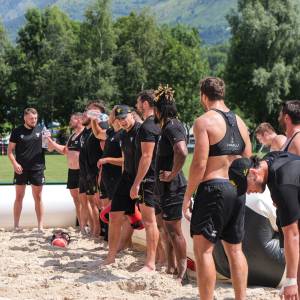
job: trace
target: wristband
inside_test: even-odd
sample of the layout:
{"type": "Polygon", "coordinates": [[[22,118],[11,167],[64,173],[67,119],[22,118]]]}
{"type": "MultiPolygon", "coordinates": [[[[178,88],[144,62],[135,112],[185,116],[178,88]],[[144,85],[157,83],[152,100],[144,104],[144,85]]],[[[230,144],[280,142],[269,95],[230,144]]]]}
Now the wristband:
{"type": "Polygon", "coordinates": [[[283,295],[284,289],[285,287],[292,286],[296,284],[297,284],[297,278],[286,278],[286,280],[282,287],[280,291],[280,295],[283,295]]]}

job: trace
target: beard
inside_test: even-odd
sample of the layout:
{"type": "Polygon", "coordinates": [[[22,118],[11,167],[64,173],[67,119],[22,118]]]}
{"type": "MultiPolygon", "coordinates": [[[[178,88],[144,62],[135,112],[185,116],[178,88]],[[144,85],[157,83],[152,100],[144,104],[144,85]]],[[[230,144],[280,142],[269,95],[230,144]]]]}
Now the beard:
{"type": "Polygon", "coordinates": [[[143,114],[145,110],[146,109],[141,108],[137,108],[137,111],[139,116],[143,116],[143,114]]]}
{"type": "Polygon", "coordinates": [[[279,123],[278,131],[279,130],[281,132],[285,133],[287,128],[285,123],[284,120],[280,120],[279,123]]]}
{"type": "Polygon", "coordinates": [[[84,126],[88,126],[90,124],[91,120],[92,119],[87,119],[86,121],[81,124],[84,126]]]}
{"type": "Polygon", "coordinates": [[[70,128],[70,130],[74,130],[79,126],[77,125],[71,125],[70,128]]]}
{"type": "Polygon", "coordinates": [[[208,107],[206,107],[204,103],[201,101],[201,105],[204,112],[207,112],[209,110],[208,107]]]}
{"type": "Polygon", "coordinates": [[[36,125],[29,124],[31,123],[26,122],[26,125],[32,129],[37,125],[35,124],[36,125]]]}

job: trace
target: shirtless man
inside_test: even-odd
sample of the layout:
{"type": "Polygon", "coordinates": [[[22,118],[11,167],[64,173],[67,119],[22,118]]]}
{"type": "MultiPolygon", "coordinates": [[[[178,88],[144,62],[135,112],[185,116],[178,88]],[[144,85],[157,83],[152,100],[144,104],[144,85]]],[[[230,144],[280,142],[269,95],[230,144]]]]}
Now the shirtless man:
{"type": "Polygon", "coordinates": [[[300,131],[300,101],[296,100],[291,101],[285,101],[281,103],[282,110],[281,111],[278,119],[279,123],[279,131],[286,133],[287,137],[286,141],[281,148],[280,151],[285,151],[293,153],[300,156],[300,135],[298,134],[300,131]]]}
{"type": "Polygon", "coordinates": [[[275,151],[279,151],[286,140],[286,136],[282,135],[277,135],[277,134],[272,126],[268,123],[261,123],[255,131],[255,135],[259,142],[260,143],[264,145],[266,147],[270,147],[270,152],[275,151]]]}
{"type": "Polygon", "coordinates": [[[228,170],[232,161],[241,156],[250,158],[251,154],[251,144],[246,125],[242,120],[227,108],[224,102],[225,92],[225,83],[219,78],[207,77],[200,84],[200,101],[203,109],[206,113],[197,119],[194,124],[195,149],[190,169],[187,189],[185,195],[183,210],[186,219],[191,222],[191,234],[193,238],[197,269],[197,278],[201,300],[212,300],[216,278],[215,266],[212,254],[214,246],[218,239],[222,239],[223,245],[229,260],[232,281],[235,293],[235,299],[240,300],[246,298],[247,277],[248,271],[247,262],[240,246],[244,236],[245,193],[238,198],[236,189],[228,178],[228,170]],[[193,210],[191,198],[198,187],[197,194],[194,200],[193,210]],[[188,211],[192,212],[192,217],[189,216],[188,211]]]}
{"type": "Polygon", "coordinates": [[[76,214],[78,219],[81,232],[85,234],[85,227],[87,224],[87,218],[85,214],[84,210],[81,204],[79,193],[79,182],[80,174],[79,165],[80,143],[81,138],[84,127],[82,124],[82,113],[78,112],[72,114],[70,120],[70,130],[76,131],[69,138],[67,145],[60,145],[48,138],[48,142],[52,145],[55,150],[62,154],[67,155],[67,160],[69,168],[68,173],[67,189],[69,189],[75,205],[76,209],[76,214]]]}

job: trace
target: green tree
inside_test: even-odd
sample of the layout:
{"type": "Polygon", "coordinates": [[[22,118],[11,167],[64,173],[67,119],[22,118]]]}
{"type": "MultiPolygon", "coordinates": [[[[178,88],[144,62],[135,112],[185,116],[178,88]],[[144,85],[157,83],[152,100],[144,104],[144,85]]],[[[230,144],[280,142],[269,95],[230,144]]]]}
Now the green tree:
{"type": "Polygon", "coordinates": [[[8,111],[10,111],[9,98],[11,89],[13,89],[13,86],[11,86],[10,81],[11,68],[8,63],[8,57],[10,52],[12,48],[12,44],[9,40],[8,36],[7,31],[2,25],[2,21],[0,17],[0,134],[3,133],[4,127],[4,123],[6,122],[7,116],[8,111]]]}
{"type": "Polygon", "coordinates": [[[227,43],[225,43],[220,45],[208,47],[203,47],[201,51],[202,58],[207,60],[210,66],[211,72],[210,70],[210,75],[218,77],[221,71],[224,70],[226,62],[227,62],[228,55],[230,51],[230,45],[227,43]]]}
{"type": "Polygon", "coordinates": [[[118,90],[115,77],[116,71],[113,65],[113,61],[116,49],[116,40],[117,36],[113,27],[113,16],[111,12],[111,2],[108,0],[98,0],[94,3],[89,5],[84,15],[86,20],[81,24],[76,50],[77,54],[78,70],[74,84],[78,97],[78,103],[85,104],[88,100],[95,99],[101,99],[105,100],[107,104],[118,96],[118,90]]]}
{"type": "Polygon", "coordinates": [[[16,86],[16,92],[14,96],[14,101],[18,109],[30,106],[35,107],[38,111],[40,119],[44,119],[46,124],[52,124],[54,120],[58,120],[64,125],[68,123],[68,115],[74,110],[74,104],[73,93],[70,89],[73,70],[72,54],[71,52],[73,40],[73,27],[69,17],[55,6],[49,7],[42,11],[36,8],[28,9],[25,16],[27,21],[23,27],[19,30],[16,46],[10,62],[14,66],[12,76],[16,86]]]}
{"type": "Polygon", "coordinates": [[[299,25],[299,15],[298,6],[295,0],[238,0],[237,6],[237,10],[233,10],[227,15],[227,19],[232,29],[231,49],[223,76],[227,85],[227,97],[233,105],[241,108],[247,117],[251,117],[253,130],[257,122],[263,122],[274,119],[273,114],[277,115],[280,109],[278,104],[289,95],[292,80],[299,73],[295,67],[299,51],[300,32],[299,25]]]}
{"type": "Polygon", "coordinates": [[[168,25],[164,25],[162,29],[164,34],[167,38],[167,40],[163,50],[163,56],[159,66],[159,77],[163,85],[169,84],[175,91],[174,97],[176,101],[176,106],[179,114],[179,118],[186,128],[188,133],[188,139],[190,139],[189,131],[197,117],[203,113],[200,103],[199,94],[199,82],[209,74],[209,65],[207,61],[202,59],[201,54],[201,46],[203,43],[199,36],[199,32],[197,28],[189,26],[184,26],[179,23],[176,25],[171,27],[168,25]]]}
{"type": "Polygon", "coordinates": [[[164,42],[164,38],[160,29],[155,15],[150,12],[150,7],[144,7],[140,13],[136,11],[132,11],[129,16],[119,18],[116,22],[115,27],[118,32],[118,38],[117,42],[118,50],[115,60],[115,64],[117,68],[117,79],[119,86],[119,90],[121,94],[121,102],[125,103],[132,106],[136,103],[137,94],[141,91],[147,89],[152,89],[158,86],[159,82],[157,71],[162,61],[162,49],[164,42]]]}

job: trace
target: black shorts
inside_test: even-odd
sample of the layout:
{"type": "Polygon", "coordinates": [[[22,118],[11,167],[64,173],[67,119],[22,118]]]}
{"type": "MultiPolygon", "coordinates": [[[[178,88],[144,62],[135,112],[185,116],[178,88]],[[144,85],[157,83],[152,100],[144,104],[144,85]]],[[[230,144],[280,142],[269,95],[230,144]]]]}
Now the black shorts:
{"type": "Polygon", "coordinates": [[[111,208],[110,212],[124,211],[126,215],[134,214],[135,212],[135,208],[136,198],[135,200],[131,199],[130,195],[130,191],[133,184],[133,182],[127,182],[121,177],[116,186],[112,199],[111,208]]]}
{"type": "Polygon", "coordinates": [[[84,193],[87,195],[93,195],[98,192],[98,174],[96,173],[97,174],[88,175],[88,178],[82,177],[80,177],[79,184],[79,192],[80,194],[84,193]]]}
{"type": "Polygon", "coordinates": [[[200,184],[194,202],[190,228],[191,236],[196,235],[203,235],[208,240],[213,243],[216,243],[219,239],[223,239],[226,242],[232,244],[237,244],[241,243],[244,237],[244,227],[245,205],[245,195],[238,197],[236,188],[229,180],[223,179],[215,179],[206,181],[200,184]]]}
{"type": "Polygon", "coordinates": [[[154,196],[153,191],[155,182],[143,182],[140,184],[140,188],[138,193],[139,197],[138,202],[140,204],[145,204],[145,206],[154,208],[154,196]]]}
{"type": "Polygon", "coordinates": [[[175,191],[176,192],[171,192],[162,196],[156,196],[155,199],[155,215],[161,214],[162,215],[162,219],[166,221],[170,221],[178,219],[181,219],[183,216],[182,209],[185,191],[186,191],[186,186],[184,186],[175,191]]]}
{"type": "Polygon", "coordinates": [[[15,173],[14,176],[14,184],[17,185],[27,185],[29,181],[29,183],[35,186],[42,186],[46,183],[45,182],[44,170],[33,171],[29,171],[23,170],[22,174],[19,174],[15,173]]]}
{"type": "Polygon", "coordinates": [[[121,175],[121,173],[118,173],[112,176],[102,176],[101,179],[99,193],[100,193],[100,197],[101,199],[105,199],[107,198],[110,200],[112,200],[113,195],[118,181],[121,175]]]}
{"type": "Polygon", "coordinates": [[[79,188],[79,187],[80,170],[79,169],[75,170],[76,169],[69,169],[68,172],[68,178],[67,185],[67,189],[74,189],[79,188]]]}

